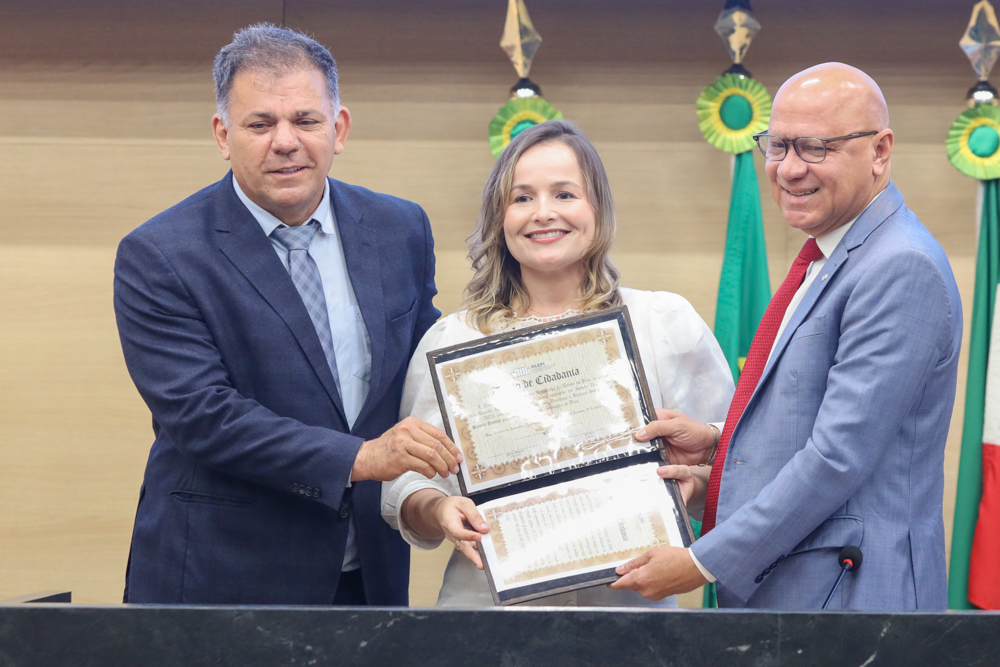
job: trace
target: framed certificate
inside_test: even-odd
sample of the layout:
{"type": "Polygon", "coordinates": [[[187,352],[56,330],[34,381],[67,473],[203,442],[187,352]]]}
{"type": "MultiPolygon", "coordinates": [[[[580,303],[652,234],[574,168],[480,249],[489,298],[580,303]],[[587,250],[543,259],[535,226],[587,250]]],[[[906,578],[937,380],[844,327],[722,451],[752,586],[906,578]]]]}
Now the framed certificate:
{"type": "Polygon", "coordinates": [[[658,450],[660,443],[639,443],[632,435],[654,417],[625,306],[493,336],[427,353],[446,431],[462,451],[465,461],[459,478],[464,495],[470,495],[606,459],[658,450]]]}
{"type": "Polygon", "coordinates": [[[479,508],[491,529],[479,546],[495,601],[499,604],[509,604],[583,587],[608,583],[617,579],[616,567],[656,546],[689,546],[692,540],[687,532],[687,517],[667,482],[656,475],[658,460],[576,479],[482,503],[479,508]]]}
{"type": "Polygon", "coordinates": [[[492,336],[427,353],[446,432],[464,453],[459,478],[462,493],[476,502],[492,529],[480,546],[496,604],[508,604],[615,580],[614,567],[657,545],[689,546],[694,537],[675,482],[658,479],[654,470],[661,462],[662,441],[638,442],[633,436],[655,416],[627,310],[625,306],[492,336]]]}

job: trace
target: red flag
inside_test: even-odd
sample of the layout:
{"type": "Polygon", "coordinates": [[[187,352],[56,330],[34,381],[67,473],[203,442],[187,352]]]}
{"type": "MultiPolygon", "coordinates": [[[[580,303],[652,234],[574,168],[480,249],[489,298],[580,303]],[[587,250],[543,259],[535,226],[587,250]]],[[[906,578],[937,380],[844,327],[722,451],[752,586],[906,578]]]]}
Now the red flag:
{"type": "Polygon", "coordinates": [[[1000,610],[1000,320],[1000,311],[994,308],[994,321],[991,330],[990,353],[987,372],[985,409],[983,423],[982,470],[982,493],[969,564],[968,600],[981,609],[1000,610]]]}
{"type": "Polygon", "coordinates": [[[1000,443],[983,442],[983,490],[974,540],[970,557],[970,564],[968,598],[973,604],[982,609],[1000,610],[1000,443]]]}

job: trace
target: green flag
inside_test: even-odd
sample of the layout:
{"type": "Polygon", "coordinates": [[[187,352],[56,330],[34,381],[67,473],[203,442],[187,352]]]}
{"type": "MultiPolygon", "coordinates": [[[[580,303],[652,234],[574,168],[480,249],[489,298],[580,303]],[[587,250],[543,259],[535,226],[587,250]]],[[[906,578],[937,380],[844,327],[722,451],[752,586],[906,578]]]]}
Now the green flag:
{"type": "MultiPolygon", "coordinates": [[[[758,181],[754,167],[753,150],[735,154],[726,243],[718,294],[714,333],[729,363],[735,381],[737,380],[757,328],[770,300],[771,296],[758,181]]],[[[711,608],[717,607],[715,584],[707,584],[704,590],[703,607],[711,608]]],[[[696,535],[700,536],[701,524],[692,520],[696,535]]]]}
{"type": "Polygon", "coordinates": [[[975,280],[964,418],[949,573],[949,609],[974,609],[968,599],[969,565],[982,490],[982,455],[987,366],[997,286],[1000,281],[1000,179],[982,181],[983,197],[975,280]]]}
{"type": "Polygon", "coordinates": [[[757,328],[771,298],[758,180],[754,167],[753,151],[746,151],[735,156],[726,243],[718,293],[714,332],[736,380],[742,367],[757,328]]]}

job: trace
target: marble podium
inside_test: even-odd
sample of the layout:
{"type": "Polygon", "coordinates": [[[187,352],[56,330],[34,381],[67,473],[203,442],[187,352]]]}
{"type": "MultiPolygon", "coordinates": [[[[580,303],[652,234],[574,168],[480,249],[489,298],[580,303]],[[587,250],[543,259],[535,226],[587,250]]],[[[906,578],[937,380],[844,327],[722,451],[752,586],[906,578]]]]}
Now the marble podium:
{"type": "Polygon", "coordinates": [[[953,666],[1000,664],[1000,613],[976,612],[889,614],[823,612],[789,613],[707,610],[684,611],[517,608],[461,611],[417,608],[377,608],[94,606],[47,604],[0,605],[0,667],[159,665],[271,666],[278,665],[392,665],[542,665],[546,667],[590,665],[764,666],[920,665],[953,666]]]}

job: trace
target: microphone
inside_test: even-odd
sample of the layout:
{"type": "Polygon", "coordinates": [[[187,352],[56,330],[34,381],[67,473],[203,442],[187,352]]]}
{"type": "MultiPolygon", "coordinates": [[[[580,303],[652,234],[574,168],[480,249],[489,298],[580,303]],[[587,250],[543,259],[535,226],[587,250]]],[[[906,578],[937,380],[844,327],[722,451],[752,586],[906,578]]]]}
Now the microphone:
{"type": "Polygon", "coordinates": [[[822,607],[823,610],[827,609],[830,602],[846,573],[850,570],[857,571],[860,567],[863,559],[863,555],[860,549],[854,546],[846,546],[840,550],[838,559],[841,569],[839,577],[831,590],[822,607]]]}

